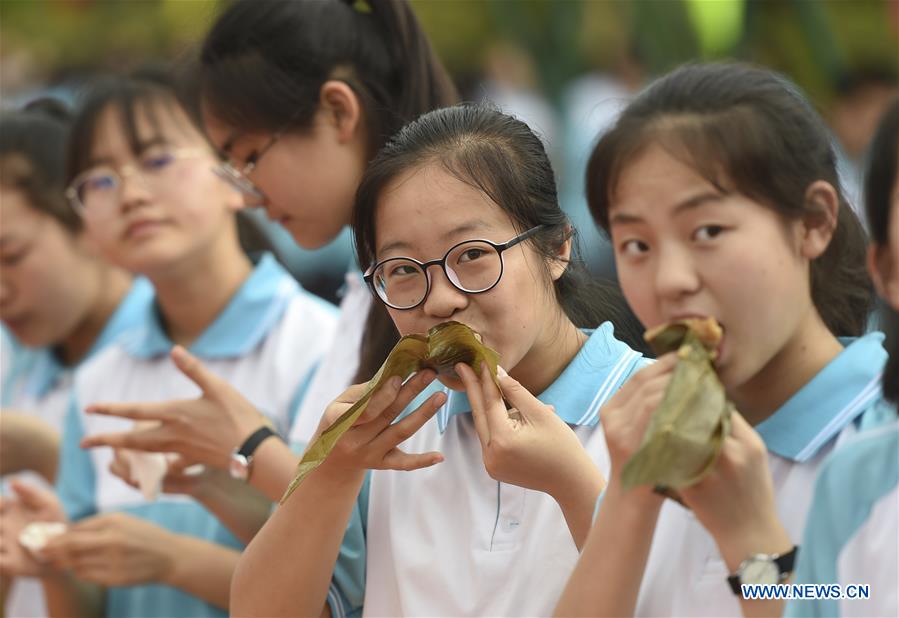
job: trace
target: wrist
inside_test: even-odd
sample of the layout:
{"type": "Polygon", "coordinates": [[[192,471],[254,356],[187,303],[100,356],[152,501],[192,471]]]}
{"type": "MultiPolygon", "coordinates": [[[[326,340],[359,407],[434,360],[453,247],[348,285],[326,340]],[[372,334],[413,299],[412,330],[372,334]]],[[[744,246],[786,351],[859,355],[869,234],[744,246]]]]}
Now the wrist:
{"type": "Polygon", "coordinates": [[[159,578],[160,583],[173,587],[182,588],[181,583],[182,576],[180,566],[184,561],[184,557],[189,555],[189,548],[183,547],[186,537],[166,531],[165,531],[160,541],[162,548],[162,560],[163,562],[162,571],[159,578]]]}
{"type": "Polygon", "coordinates": [[[584,458],[577,469],[563,478],[561,483],[557,484],[546,491],[559,505],[563,511],[577,508],[581,505],[587,505],[592,512],[600,493],[605,486],[605,480],[602,474],[590,458],[584,458]]]}
{"type": "Polygon", "coordinates": [[[753,554],[782,554],[791,550],[794,545],[786,531],[777,519],[757,523],[758,525],[731,530],[715,537],[721,556],[731,573],[735,572],[743,561],[753,554]]]}
{"type": "Polygon", "coordinates": [[[641,486],[625,489],[621,483],[620,478],[612,477],[607,486],[604,501],[610,500],[630,517],[636,519],[656,520],[666,497],[655,492],[651,487],[641,486]]]}

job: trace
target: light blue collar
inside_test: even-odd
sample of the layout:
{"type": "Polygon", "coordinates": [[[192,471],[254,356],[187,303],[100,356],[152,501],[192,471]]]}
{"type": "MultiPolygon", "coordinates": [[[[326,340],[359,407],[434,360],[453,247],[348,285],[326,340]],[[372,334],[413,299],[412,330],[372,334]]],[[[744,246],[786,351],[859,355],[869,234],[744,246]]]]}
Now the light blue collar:
{"type": "MultiPolygon", "coordinates": [[[[13,371],[16,375],[10,375],[10,383],[19,375],[28,374],[24,385],[24,392],[33,398],[40,398],[48,393],[71,367],[65,366],[51,347],[37,349],[20,348],[22,356],[17,353],[13,371]]],[[[107,322],[99,335],[81,361],[85,361],[118,337],[139,324],[152,301],[153,293],[151,284],[145,278],[136,278],[133,282],[131,288],[107,322]]]]}
{"type": "MultiPolygon", "coordinates": [[[[189,348],[192,353],[202,358],[231,358],[243,356],[259,344],[262,340],[279,321],[291,300],[301,289],[299,285],[270,254],[264,254],[248,278],[237,291],[223,311],[189,348]]],[[[148,308],[143,326],[122,342],[130,354],[138,358],[151,358],[167,354],[174,345],[166,333],[161,321],[158,307],[154,301],[148,308]]]]}
{"type": "Polygon", "coordinates": [[[827,443],[875,402],[881,395],[881,374],[888,355],[882,345],[884,335],[876,331],[857,338],[840,339],[846,348],[771,416],[756,427],[770,451],[782,457],[802,463],[813,457],[827,443]]]}
{"type": "MultiPolygon", "coordinates": [[[[632,374],[647,362],[642,355],[614,337],[613,328],[611,322],[605,322],[594,330],[583,330],[590,336],[563,372],[538,398],[543,403],[554,406],[557,414],[570,425],[594,426],[598,421],[600,408],[632,374]]],[[[447,394],[447,401],[437,414],[438,426],[441,433],[445,431],[451,417],[457,414],[470,413],[471,407],[465,393],[443,389],[447,394]]]]}

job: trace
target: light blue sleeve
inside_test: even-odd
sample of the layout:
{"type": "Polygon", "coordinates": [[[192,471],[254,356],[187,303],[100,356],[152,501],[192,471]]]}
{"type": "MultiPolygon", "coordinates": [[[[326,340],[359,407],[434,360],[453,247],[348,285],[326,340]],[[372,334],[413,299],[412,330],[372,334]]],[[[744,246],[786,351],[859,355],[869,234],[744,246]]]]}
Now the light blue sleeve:
{"type": "Polygon", "coordinates": [[[64,423],[56,485],[56,490],[68,518],[74,521],[96,514],[96,476],[90,452],[81,448],[80,443],[84,435],[84,428],[80,414],[80,409],[74,388],[73,390],[64,423]]]}
{"type": "MultiPolygon", "coordinates": [[[[845,545],[868,519],[875,503],[899,484],[899,427],[893,425],[863,433],[860,437],[835,451],[824,463],[819,474],[800,549],[794,580],[795,584],[839,584],[838,559],[845,545]]],[[[784,616],[839,616],[839,602],[833,599],[803,599],[788,601],[784,616]]]]}
{"type": "Polygon", "coordinates": [[[366,534],[371,471],[366,476],[352,514],[340,549],[327,599],[333,618],[342,618],[346,616],[361,616],[363,605],[365,586],[366,548],[366,534]]]}

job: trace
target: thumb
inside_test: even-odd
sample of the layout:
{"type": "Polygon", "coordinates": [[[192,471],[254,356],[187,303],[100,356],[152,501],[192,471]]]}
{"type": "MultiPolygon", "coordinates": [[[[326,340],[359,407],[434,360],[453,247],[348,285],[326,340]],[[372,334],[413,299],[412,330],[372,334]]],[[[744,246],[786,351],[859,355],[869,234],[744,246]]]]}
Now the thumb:
{"type": "Polygon", "coordinates": [[[34,485],[17,480],[13,480],[9,485],[18,498],[23,506],[30,509],[36,509],[55,502],[56,498],[55,494],[50,490],[34,485]]]}
{"type": "Polygon", "coordinates": [[[179,370],[202,390],[204,394],[211,397],[218,393],[221,389],[226,387],[226,383],[208,369],[205,366],[201,361],[191,354],[183,347],[179,345],[173,348],[170,355],[174,363],[179,370]]]}
{"type": "Polygon", "coordinates": [[[515,408],[526,417],[533,414],[538,414],[549,413],[549,407],[538,399],[516,380],[510,376],[504,371],[498,370],[497,374],[502,391],[503,398],[513,407],[515,408]]]}

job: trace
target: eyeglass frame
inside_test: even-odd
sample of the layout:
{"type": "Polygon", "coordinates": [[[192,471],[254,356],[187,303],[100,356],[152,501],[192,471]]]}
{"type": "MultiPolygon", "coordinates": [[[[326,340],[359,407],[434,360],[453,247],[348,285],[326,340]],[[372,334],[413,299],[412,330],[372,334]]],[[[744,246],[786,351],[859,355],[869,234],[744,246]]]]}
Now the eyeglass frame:
{"type": "Polygon", "coordinates": [[[265,146],[249,156],[240,169],[231,162],[230,155],[226,149],[224,153],[229,157],[213,167],[213,173],[227,182],[234,188],[244,194],[250,195],[262,202],[266,197],[247,175],[253,172],[262,158],[285,134],[286,128],[273,134],[265,146]]]}
{"type": "Polygon", "coordinates": [[[442,258],[424,262],[411,257],[399,256],[385,259],[370,266],[362,276],[372,293],[383,303],[389,307],[401,311],[415,309],[425,302],[431,291],[431,278],[429,270],[432,266],[439,265],[447,279],[453,287],[463,293],[471,295],[486,293],[496,287],[501,280],[504,273],[504,263],[503,252],[523,242],[545,228],[547,224],[540,224],[503,243],[498,243],[485,239],[469,239],[458,243],[449,248],[442,258]],[[472,291],[466,290],[457,285],[450,276],[446,266],[447,259],[454,250],[463,245],[474,242],[480,242],[492,246],[496,251],[500,259],[500,271],[495,282],[483,290],[472,291]],[[380,267],[389,262],[397,260],[404,260],[413,262],[420,267],[426,278],[426,289],[420,301],[413,305],[406,307],[399,307],[390,303],[377,292],[373,280],[374,274],[380,267]]]}
{"type": "MultiPolygon", "coordinates": [[[[96,165],[83,171],[74,178],[66,188],[64,194],[69,204],[81,218],[88,209],[78,195],[77,186],[98,169],[108,167],[118,181],[118,188],[120,192],[126,178],[139,173],[145,182],[144,172],[139,169],[139,164],[129,163],[123,166],[117,167],[108,164],[96,165]],[[132,169],[127,173],[123,172],[128,168],[132,169]]],[[[167,154],[172,155],[176,161],[195,157],[204,153],[204,149],[195,147],[184,147],[167,150],[167,154]]]]}

